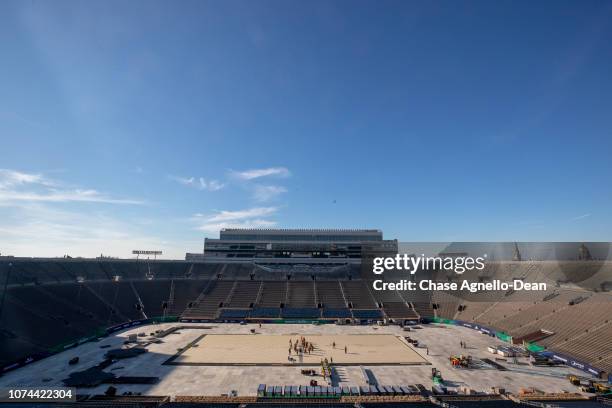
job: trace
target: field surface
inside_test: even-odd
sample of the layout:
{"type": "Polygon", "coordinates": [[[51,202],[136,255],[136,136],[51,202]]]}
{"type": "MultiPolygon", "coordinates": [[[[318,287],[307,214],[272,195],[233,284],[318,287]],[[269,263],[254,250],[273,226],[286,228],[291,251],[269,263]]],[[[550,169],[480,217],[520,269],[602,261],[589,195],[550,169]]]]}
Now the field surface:
{"type": "MultiPolygon", "coordinates": [[[[304,336],[315,344],[316,348],[312,358],[318,364],[322,357],[333,357],[336,364],[334,378],[325,380],[321,376],[313,377],[323,385],[357,386],[366,384],[360,367],[369,369],[379,385],[401,385],[422,384],[427,388],[431,387],[431,367],[441,369],[445,386],[452,390],[465,386],[477,391],[490,391],[492,386],[501,386],[511,392],[517,392],[522,388],[533,387],[551,392],[580,391],[565,378],[569,374],[584,376],[583,372],[567,367],[532,367],[526,358],[520,358],[517,364],[507,361],[498,361],[506,370],[486,368],[470,370],[451,368],[448,355],[471,354],[475,359],[496,358],[487,351],[487,346],[506,344],[498,340],[463,327],[442,325],[426,325],[419,329],[407,332],[396,326],[349,326],[301,324],[241,325],[240,324],[189,324],[192,328],[183,328],[163,338],[161,342],[146,345],[148,352],[137,357],[117,361],[105,370],[118,376],[159,376],[157,384],[145,385],[115,384],[119,392],[139,392],[145,395],[218,395],[235,390],[241,395],[256,395],[258,384],[279,385],[307,385],[312,378],[300,373],[304,366],[297,363],[287,365],[288,339],[304,336]],[[200,363],[175,365],[166,363],[176,358],[182,358],[195,358],[200,363]],[[403,342],[402,336],[409,336],[419,341],[419,348],[414,348],[403,342]],[[460,341],[468,343],[467,349],[460,348],[460,341]],[[344,356],[344,343],[348,343],[348,354],[344,356]],[[330,345],[334,340],[338,346],[336,351],[330,345]],[[429,363],[413,363],[426,359],[429,363]],[[257,334],[250,334],[252,328],[257,334]]],[[[130,334],[145,333],[146,337],[138,337],[139,341],[148,343],[152,331],[181,325],[175,323],[133,328],[66,351],[0,376],[0,387],[62,387],[62,381],[69,373],[86,369],[100,363],[109,348],[131,347],[123,344],[130,334]],[[70,365],[69,360],[77,356],[81,359],[77,365],[70,365]]],[[[102,384],[96,387],[77,389],[82,394],[103,394],[110,385],[102,384]]]]}
{"type": "Polygon", "coordinates": [[[249,334],[243,335],[205,334],[173,359],[169,364],[180,365],[320,365],[321,360],[326,358],[336,365],[367,365],[427,364],[425,359],[404,341],[397,336],[389,334],[318,335],[306,335],[305,339],[315,347],[311,353],[296,353],[293,349],[289,355],[289,344],[300,340],[300,335],[265,335],[249,334]]]}

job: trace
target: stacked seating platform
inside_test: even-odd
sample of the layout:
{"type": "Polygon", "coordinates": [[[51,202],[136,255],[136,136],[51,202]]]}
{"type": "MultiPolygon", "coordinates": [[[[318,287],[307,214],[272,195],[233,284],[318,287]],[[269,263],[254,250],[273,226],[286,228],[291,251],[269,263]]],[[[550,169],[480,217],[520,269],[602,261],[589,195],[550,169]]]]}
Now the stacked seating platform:
{"type": "MultiPolygon", "coordinates": [[[[343,278],[338,273],[328,276],[290,275],[279,271],[267,275],[265,270],[247,264],[197,263],[182,261],[95,260],[67,259],[48,260],[0,258],[0,282],[4,282],[2,312],[0,316],[0,365],[32,355],[49,353],[53,349],[102,331],[109,327],[136,320],[171,316],[184,319],[219,320],[309,320],[326,319],[330,321],[349,319],[372,321],[388,318],[395,320],[439,317],[474,322],[505,332],[517,338],[542,330],[553,334],[538,339],[537,343],[551,350],[577,357],[600,368],[612,371],[609,340],[612,335],[612,295],[607,291],[557,285],[533,300],[515,300],[516,295],[484,295],[470,299],[438,297],[433,300],[406,293],[378,293],[372,289],[372,282],[354,275],[343,278]],[[444,305],[433,310],[432,303],[444,305]]],[[[555,277],[549,268],[527,263],[501,267],[490,273],[509,277],[534,278],[555,277]]]]}

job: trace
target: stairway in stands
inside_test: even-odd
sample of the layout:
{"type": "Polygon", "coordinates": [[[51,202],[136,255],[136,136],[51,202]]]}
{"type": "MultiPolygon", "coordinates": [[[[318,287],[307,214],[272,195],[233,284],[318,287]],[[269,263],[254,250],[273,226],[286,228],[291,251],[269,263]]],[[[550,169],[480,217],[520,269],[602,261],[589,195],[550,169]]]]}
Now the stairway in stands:
{"type": "Polygon", "coordinates": [[[186,309],[181,317],[189,319],[212,319],[217,317],[220,307],[230,294],[235,284],[235,281],[213,280],[202,292],[191,308],[186,309]]]}
{"type": "Polygon", "coordinates": [[[329,308],[346,308],[347,306],[341,287],[338,281],[317,281],[316,285],[317,303],[321,303],[324,307],[329,308]]]}
{"type": "Polygon", "coordinates": [[[298,308],[303,307],[316,307],[316,297],[313,282],[305,281],[289,281],[288,284],[287,307],[294,307],[298,308]]]}

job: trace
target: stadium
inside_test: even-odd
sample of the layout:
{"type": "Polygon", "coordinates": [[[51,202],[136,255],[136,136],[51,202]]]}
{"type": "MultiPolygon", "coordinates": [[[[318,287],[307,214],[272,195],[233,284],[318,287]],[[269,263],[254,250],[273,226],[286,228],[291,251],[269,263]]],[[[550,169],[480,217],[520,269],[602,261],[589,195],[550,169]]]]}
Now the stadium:
{"type": "Polygon", "coordinates": [[[4,0],[0,2],[0,297],[0,408],[473,408],[612,408],[612,74],[612,0],[560,1],[185,0],[74,1],[4,0]]]}
{"type": "MultiPolygon", "coordinates": [[[[508,282],[519,279],[523,284],[546,282],[546,291],[488,291],[470,292],[373,290],[372,257],[403,252],[402,243],[384,238],[380,230],[303,230],[223,229],[218,239],[206,239],[203,254],[187,254],[185,260],[56,258],[52,259],[0,257],[2,292],[0,315],[0,389],[74,387],[78,405],[96,407],[129,407],[368,406],[599,406],[607,403],[612,365],[612,296],[609,291],[612,266],[596,243],[559,249],[556,258],[527,256],[530,247],[517,244],[499,245],[507,256],[491,254],[485,268],[457,277],[443,270],[431,277],[439,281],[508,282]]],[[[437,253],[465,256],[469,248],[450,245],[437,253]]],[[[406,274],[386,273],[385,280],[404,279],[406,274]]]]}

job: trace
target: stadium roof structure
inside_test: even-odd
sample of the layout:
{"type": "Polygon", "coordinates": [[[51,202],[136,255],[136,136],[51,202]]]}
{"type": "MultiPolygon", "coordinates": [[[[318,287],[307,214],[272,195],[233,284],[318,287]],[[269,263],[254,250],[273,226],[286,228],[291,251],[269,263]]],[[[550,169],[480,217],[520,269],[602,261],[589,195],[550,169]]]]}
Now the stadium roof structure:
{"type": "Polygon", "coordinates": [[[289,232],[294,233],[356,233],[382,233],[382,230],[376,229],[283,229],[261,228],[224,228],[219,231],[224,232],[272,232],[285,233],[289,232]]]}
{"type": "MultiPolygon", "coordinates": [[[[255,228],[251,229],[231,228],[225,228],[220,230],[219,235],[219,240],[243,240],[247,241],[260,240],[275,240],[273,241],[283,240],[296,242],[297,241],[377,241],[383,241],[383,234],[382,230],[374,229],[287,229],[255,228]]],[[[207,238],[206,241],[212,241],[207,238]]]]}

